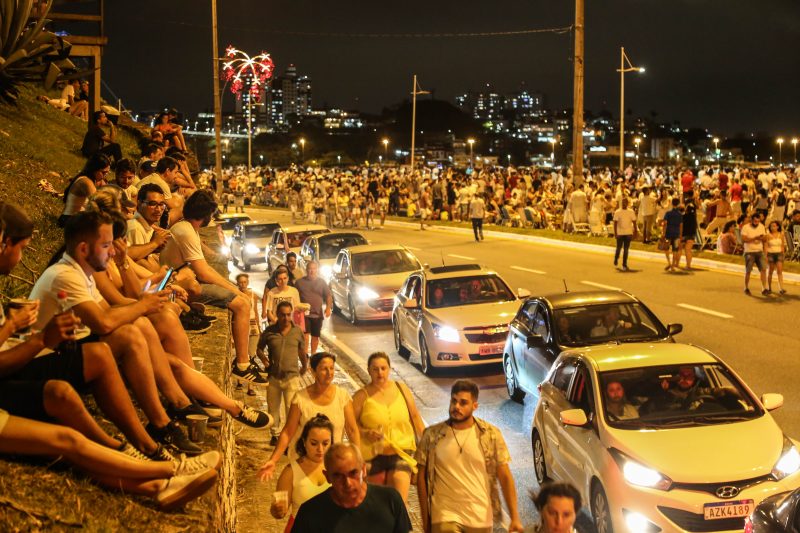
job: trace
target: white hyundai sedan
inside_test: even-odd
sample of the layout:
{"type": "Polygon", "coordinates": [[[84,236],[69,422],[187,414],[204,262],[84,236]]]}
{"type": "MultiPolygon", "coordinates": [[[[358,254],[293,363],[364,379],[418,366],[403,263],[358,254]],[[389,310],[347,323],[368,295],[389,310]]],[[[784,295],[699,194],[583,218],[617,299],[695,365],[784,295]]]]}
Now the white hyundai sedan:
{"type": "Polygon", "coordinates": [[[532,429],[532,443],[536,476],[540,484],[549,478],[570,482],[577,487],[588,504],[598,533],[629,531],[633,533],[743,531],[744,520],[765,497],[800,487],[800,457],[795,442],[786,437],[768,412],[781,406],[784,398],[778,394],[765,394],[759,399],[719,357],[692,345],[636,343],[571,350],[560,354],[541,386],[532,429]]]}

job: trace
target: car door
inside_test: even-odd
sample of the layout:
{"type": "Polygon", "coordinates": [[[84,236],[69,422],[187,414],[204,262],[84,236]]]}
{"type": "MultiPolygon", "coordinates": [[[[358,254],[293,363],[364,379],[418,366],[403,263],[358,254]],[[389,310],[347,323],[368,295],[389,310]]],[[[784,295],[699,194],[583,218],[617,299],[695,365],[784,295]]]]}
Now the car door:
{"type": "Polygon", "coordinates": [[[241,257],[241,251],[242,245],[241,240],[241,236],[243,232],[243,228],[241,225],[237,224],[234,229],[232,234],[232,238],[230,248],[230,257],[241,257]]]}
{"type": "Polygon", "coordinates": [[[562,411],[571,408],[568,398],[568,393],[575,373],[577,361],[573,358],[563,358],[557,362],[557,366],[553,370],[549,379],[542,383],[540,403],[542,416],[541,425],[543,442],[547,454],[548,464],[555,479],[567,479],[567,472],[564,468],[564,464],[560,456],[560,428],[561,424],[560,415],[562,411]]]}
{"type": "Polygon", "coordinates": [[[412,275],[409,279],[406,288],[406,301],[416,301],[417,307],[413,309],[408,309],[404,308],[401,320],[401,336],[404,344],[417,354],[419,351],[419,337],[418,339],[419,324],[422,314],[421,306],[422,306],[421,290],[422,282],[421,276],[417,275],[412,275]]]}
{"type": "Polygon", "coordinates": [[[530,333],[529,326],[531,322],[532,314],[538,305],[538,300],[531,299],[523,303],[516,315],[509,325],[509,333],[511,341],[510,346],[510,356],[518,377],[520,386],[527,391],[532,391],[541,380],[535,383],[525,368],[525,352],[527,348],[527,339],[530,333]]]}
{"type": "Polygon", "coordinates": [[[596,455],[591,453],[592,448],[600,445],[598,434],[596,416],[595,389],[592,379],[592,375],[584,362],[579,360],[576,364],[575,374],[570,387],[568,397],[569,409],[582,409],[586,415],[588,422],[587,426],[581,427],[559,424],[558,439],[560,443],[559,460],[568,480],[578,488],[587,487],[592,470],[591,458],[596,455]]]}
{"type": "Polygon", "coordinates": [[[341,251],[338,255],[333,270],[333,274],[329,283],[330,289],[336,306],[341,309],[347,307],[346,296],[346,270],[345,265],[348,264],[346,251],[341,251]]]}
{"type": "Polygon", "coordinates": [[[552,349],[553,341],[553,334],[549,317],[546,306],[539,300],[535,306],[531,306],[526,314],[528,321],[528,336],[525,340],[523,347],[523,368],[529,382],[534,388],[544,379],[557,355],[552,349]]]}
{"type": "Polygon", "coordinates": [[[271,242],[268,248],[267,256],[268,270],[271,272],[280,263],[276,261],[276,257],[277,249],[278,245],[283,243],[283,231],[279,229],[274,232],[272,236],[271,242]]]}

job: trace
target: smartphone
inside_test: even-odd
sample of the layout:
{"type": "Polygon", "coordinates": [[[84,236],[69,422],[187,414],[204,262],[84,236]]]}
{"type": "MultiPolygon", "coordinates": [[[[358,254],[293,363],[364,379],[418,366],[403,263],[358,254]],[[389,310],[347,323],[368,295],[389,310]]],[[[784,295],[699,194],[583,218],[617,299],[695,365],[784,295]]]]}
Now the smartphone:
{"type": "Polygon", "coordinates": [[[166,286],[169,282],[172,276],[175,271],[173,268],[169,268],[166,273],[164,277],[159,284],[155,292],[159,292],[165,289],[166,286]]]}
{"type": "Polygon", "coordinates": [[[190,262],[186,262],[180,266],[173,271],[178,272],[184,268],[190,266],[190,262]]]}

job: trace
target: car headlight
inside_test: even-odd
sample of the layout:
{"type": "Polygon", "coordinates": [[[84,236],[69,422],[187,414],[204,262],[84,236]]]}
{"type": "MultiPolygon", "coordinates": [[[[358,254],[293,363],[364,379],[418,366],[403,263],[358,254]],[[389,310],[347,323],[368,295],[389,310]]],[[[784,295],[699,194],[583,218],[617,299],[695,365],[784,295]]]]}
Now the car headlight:
{"type": "Polygon", "coordinates": [[[458,331],[454,328],[449,326],[442,326],[434,324],[433,327],[434,336],[438,339],[447,342],[458,343],[460,340],[458,331]]]}
{"type": "Polygon", "coordinates": [[[375,299],[379,298],[379,294],[373,290],[367,287],[359,287],[357,291],[357,295],[362,301],[366,301],[375,299]]]}
{"type": "Polygon", "coordinates": [[[772,470],[772,474],[778,481],[800,470],[800,453],[789,439],[785,439],[783,449],[781,455],[772,470]]]}
{"type": "Polygon", "coordinates": [[[229,246],[225,245],[221,247],[220,251],[222,255],[226,255],[226,256],[230,254],[230,250],[229,246]]]}
{"type": "Polygon", "coordinates": [[[641,464],[615,449],[611,449],[610,452],[615,461],[621,469],[624,477],[627,482],[633,485],[664,490],[669,490],[672,484],[672,480],[668,477],[655,470],[641,464]]]}
{"type": "Polygon", "coordinates": [[[327,265],[323,265],[320,269],[321,276],[327,281],[330,281],[333,275],[333,271],[331,266],[327,265]]]}
{"type": "Polygon", "coordinates": [[[260,252],[260,249],[255,245],[250,243],[245,246],[245,252],[249,254],[256,254],[260,252]]]}

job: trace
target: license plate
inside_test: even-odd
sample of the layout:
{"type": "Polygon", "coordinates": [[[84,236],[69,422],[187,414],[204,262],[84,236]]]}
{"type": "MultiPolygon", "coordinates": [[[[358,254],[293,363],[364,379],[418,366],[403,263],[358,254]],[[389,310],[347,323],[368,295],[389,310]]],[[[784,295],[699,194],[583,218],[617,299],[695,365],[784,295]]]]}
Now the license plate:
{"type": "Polygon", "coordinates": [[[487,344],[479,346],[479,355],[481,356],[501,354],[504,348],[504,343],[498,343],[496,344],[487,344]]]}
{"type": "Polygon", "coordinates": [[[749,516],[752,512],[754,508],[754,500],[749,499],[747,500],[742,500],[726,502],[710,503],[704,505],[704,520],[710,520],[733,518],[740,518],[749,516]]]}

